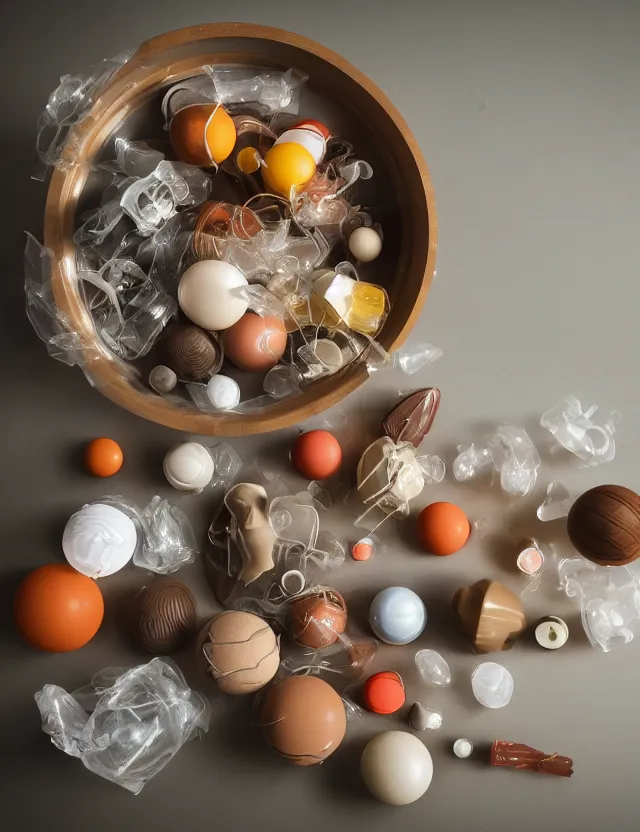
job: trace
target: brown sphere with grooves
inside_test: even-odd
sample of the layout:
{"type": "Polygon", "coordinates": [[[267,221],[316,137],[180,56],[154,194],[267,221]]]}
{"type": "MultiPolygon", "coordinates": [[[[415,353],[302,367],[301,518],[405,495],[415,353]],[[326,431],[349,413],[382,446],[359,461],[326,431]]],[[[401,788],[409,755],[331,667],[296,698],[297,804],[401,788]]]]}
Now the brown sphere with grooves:
{"type": "Polygon", "coordinates": [[[347,608],[343,596],[333,589],[323,589],[300,597],[294,600],[291,606],[289,616],[289,630],[292,638],[301,645],[316,649],[321,649],[336,642],[345,629],[347,618],[347,608]]]}
{"type": "Polygon", "coordinates": [[[597,565],[608,566],[627,565],[640,556],[640,495],[625,487],[613,485],[603,485],[589,490],[580,496],[570,509],[567,522],[567,529],[572,544],[581,555],[597,565]]]}
{"type": "Polygon", "coordinates": [[[156,654],[171,654],[181,649],[189,639],[195,635],[197,624],[196,605],[194,597],[188,587],[177,581],[160,578],[140,590],[132,601],[130,618],[131,634],[135,643],[144,650],[156,654]]]}
{"type": "Polygon", "coordinates": [[[266,740],[270,747],[295,765],[306,766],[320,763],[335,751],[343,740],[346,730],[346,712],[341,698],[329,684],[316,676],[292,675],[272,686],[266,694],[261,713],[261,726],[266,740]]]}
{"type": "Polygon", "coordinates": [[[174,323],[167,328],[162,344],[166,363],[176,374],[181,380],[198,382],[207,380],[213,375],[219,371],[223,360],[223,350],[217,339],[211,334],[196,325],[174,323]]]}

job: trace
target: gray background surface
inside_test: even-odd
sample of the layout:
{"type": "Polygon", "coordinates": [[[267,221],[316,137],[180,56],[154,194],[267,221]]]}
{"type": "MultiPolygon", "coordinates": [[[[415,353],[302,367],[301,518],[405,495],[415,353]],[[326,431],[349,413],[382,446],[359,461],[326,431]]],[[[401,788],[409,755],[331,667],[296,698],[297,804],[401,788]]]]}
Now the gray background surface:
{"type": "MultiPolygon", "coordinates": [[[[333,2],[170,2],[46,3],[23,0],[7,9],[3,32],[3,127],[1,139],[4,197],[2,314],[4,475],[2,533],[2,813],[4,830],[128,830],[362,830],[392,825],[395,830],[637,830],[638,644],[606,656],[590,649],[571,604],[547,586],[526,602],[531,619],[546,613],[565,614],[573,632],[569,646],[552,655],[524,642],[503,658],[517,681],[513,703],[500,712],[483,711],[470,697],[468,679],[477,660],[451,627],[446,607],[455,588],[488,575],[521,589],[511,563],[518,537],[533,530],[565,546],[563,523],[540,530],[534,511],[549,480],[559,478],[576,493],[606,481],[639,489],[638,284],[640,5],[636,2],[333,2]],[[87,385],[80,372],[50,361],[22,315],[21,230],[40,232],[44,188],[31,180],[35,120],[58,77],[160,32],[213,19],[263,22],[301,32],[342,53],[384,89],[406,117],[424,151],[436,189],[440,230],[437,271],[418,334],[444,349],[444,358],[412,379],[380,375],[329,417],[339,426],[347,413],[354,430],[383,413],[401,389],[436,384],[443,390],[442,408],[427,445],[451,463],[457,443],[480,438],[488,426],[506,418],[524,423],[543,449],[539,414],[570,390],[585,402],[617,407],[622,415],[616,459],[604,468],[580,470],[568,458],[546,454],[535,496],[512,502],[497,489],[458,485],[451,478],[424,493],[420,504],[452,498],[488,528],[454,558],[436,560],[418,553],[409,525],[385,530],[388,551],[367,564],[347,563],[334,582],[352,605],[355,631],[365,631],[361,612],[379,588],[401,582],[421,592],[431,611],[431,622],[416,646],[442,649],[456,677],[452,688],[438,694],[419,686],[412,669],[413,647],[382,649],[375,668],[405,670],[409,698],[443,710],[444,727],[424,739],[434,757],[435,775],[430,791],[413,806],[395,810],[372,801],[358,781],[358,759],[366,740],[381,730],[406,727],[406,713],[386,718],[367,714],[350,728],[344,746],[324,765],[303,771],[286,765],[265,748],[244,701],[215,702],[213,728],[201,742],[189,745],[137,798],[97,777],[56,750],[42,733],[32,694],[49,681],[71,690],[106,665],[131,665],[142,660],[117,630],[119,603],[144,578],[129,570],[101,583],[108,603],[106,624],[89,647],[68,655],[43,655],[23,647],[11,629],[11,597],[27,570],[62,557],[59,542],[65,519],[83,503],[115,489],[141,501],[168,491],[159,462],[176,435],[120,411],[87,385]],[[488,768],[482,761],[456,761],[447,750],[458,735],[481,745],[499,737],[574,756],[576,773],[570,781],[488,768]],[[122,442],[127,464],[114,484],[91,480],[77,465],[78,449],[86,439],[107,434],[122,442]]],[[[198,591],[202,617],[216,608],[198,564],[184,577],[198,591]]],[[[207,497],[185,504],[201,532],[208,523],[207,497]]],[[[271,439],[234,443],[247,458],[271,439]]],[[[196,683],[189,654],[179,660],[196,683]]]]}

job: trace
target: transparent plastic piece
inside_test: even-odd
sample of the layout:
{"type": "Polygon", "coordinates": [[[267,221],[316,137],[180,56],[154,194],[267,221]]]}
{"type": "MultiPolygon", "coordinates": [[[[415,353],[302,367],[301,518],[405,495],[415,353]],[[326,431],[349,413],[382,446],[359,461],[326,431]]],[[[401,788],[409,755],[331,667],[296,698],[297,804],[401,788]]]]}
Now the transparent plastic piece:
{"type": "Polygon", "coordinates": [[[574,501],[566,487],[559,482],[553,481],[548,485],[544,501],[537,507],[537,518],[543,522],[548,522],[567,517],[570,509],[574,501]]]}
{"type": "Polygon", "coordinates": [[[485,707],[492,709],[502,708],[510,703],[514,690],[514,681],[510,672],[500,664],[493,662],[486,662],[477,666],[472,675],[472,691],[478,702],[485,707]]]}
{"type": "Polygon", "coordinates": [[[438,687],[447,687],[451,682],[451,674],[449,666],[445,659],[436,651],[426,649],[418,651],[415,655],[415,664],[423,679],[438,687]]]}
{"type": "Polygon", "coordinates": [[[634,565],[610,567],[598,566],[581,557],[561,559],[558,564],[559,585],[568,596],[580,600],[582,625],[591,644],[605,653],[632,642],[640,617],[640,575],[634,565]]]}
{"type": "Polygon", "coordinates": [[[570,394],[542,415],[540,422],[541,426],[550,431],[559,443],[589,466],[595,465],[611,461],[615,455],[615,428],[620,415],[615,411],[601,411],[595,405],[583,412],[580,401],[572,394],[570,394]]]}
{"type": "Polygon", "coordinates": [[[57,166],[64,170],[69,168],[75,161],[73,137],[73,129],[86,115],[102,91],[117,71],[122,68],[133,55],[133,50],[104,61],[84,74],[62,76],[59,85],[50,95],[45,109],[37,120],[37,151],[40,162],[40,166],[34,175],[34,179],[43,180],[48,167],[57,166]]]}
{"type": "Polygon", "coordinates": [[[425,485],[437,484],[444,479],[446,472],[446,467],[444,462],[439,456],[430,454],[421,455],[416,458],[419,466],[424,476],[425,485]]]}
{"type": "Polygon", "coordinates": [[[453,472],[456,480],[462,482],[468,481],[474,478],[483,470],[487,470],[492,466],[493,462],[491,453],[489,449],[485,447],[478,447],[473,443],[468,446],[458,446],[458,455],[454,461],[453,466],[453,472]]]}
{"type": "Polygon", "coordinates": [[[392,354],[386,352],[382,346],[376,342],[372,342],[367,357],[367,369],[370,374],[381,370],[398,369],[411,376],[438,359],[443,355],[443,350],[424,341],[406,345],[392,354]]]}
{"type": "Polygon", "coordinates": [[[171,574],[183,566],[194,561],[197,549],[191,526],[185,514],[178,508],[159,496],[155,496],[141,514],[145,532],[144,545],[134,553],[133,561],[136,566],[158,574],[171,574]]]}
{"type": "Polygon", "coordinates": [[[498,427],[495,433],[489,442],[489,447],[492,457],[495,471],[500,474],[500,482],[503,490],[515,496],[526,496],[534,489],[540,464],[540,458],[537,450],[525,430],[521,427],[504,421],[498,427]]]}
{"type": "Polygon", "coordinates": [[[124,671],[110,667],[94,676],[89,686],[71,694],[56,685],[46,685],[34,696],[42,719],[42,727],[57,748],[72,756],[78,757],[89,770],[135,794],[139,793],[147,782],[164,768],[185,743],[208,731],[210,718],[210,708],[205,698],[189,688],[181,672],[174,663],[166,659],[154,658],[149,663],[124,671]]]}

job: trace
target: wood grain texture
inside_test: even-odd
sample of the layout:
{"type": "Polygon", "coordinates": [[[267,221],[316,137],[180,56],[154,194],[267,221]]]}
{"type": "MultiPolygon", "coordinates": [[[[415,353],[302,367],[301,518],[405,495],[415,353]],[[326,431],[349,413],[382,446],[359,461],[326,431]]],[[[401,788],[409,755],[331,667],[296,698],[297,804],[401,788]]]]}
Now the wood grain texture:
{"type": "Polygon", "coordinates": [[[55,299],[70,328],[77,333],[85,355],[85,369],[96,387],[119,406],[150,420],[187,433],[235,436],[265,432],[297,424],[339,402],[368,378],[365,366],[358,364],[335,376],[319,380],[299,396],[276,403],[258,414],[227,413],[207,414],[190,405],[179,407],[147,390],[135,367],[117,359],[102,345],[79,293],[72,236],[78,203],[95,158],[126,116],[145,104],[163,87],[200,73],[203,64],[258,65],[301,70],[343,106],[355,109],[383,145],[391,177],[397,185],[402,230],[401,253],[390,285],[393,307],[378,340],[390,352],[402,345],[419,316],[434,273],[437,242],[437,227],[434,195],[427,167],[415,140],[402,116],[374,83],[337,54],[307,38],[280,29],[246,24],[223,23],[202,25],[170,32],[143,43],[130,61],[114,77],[82,122],[76,127],[63,155],[71,165],[53,171],[45,211],[45,245],[54,251],[52,280],[55,299]]]}
{"type": "Polygon", "coordinates": [[[573,505],[568,515],[567,528],[571,542],[578,552],[586,558],[599,565],[608,566],[624,565],[630,563],[640,556],[640,496],[628,488],[612,485],[604,485],[589,490],[579,497],[573,505]]]}

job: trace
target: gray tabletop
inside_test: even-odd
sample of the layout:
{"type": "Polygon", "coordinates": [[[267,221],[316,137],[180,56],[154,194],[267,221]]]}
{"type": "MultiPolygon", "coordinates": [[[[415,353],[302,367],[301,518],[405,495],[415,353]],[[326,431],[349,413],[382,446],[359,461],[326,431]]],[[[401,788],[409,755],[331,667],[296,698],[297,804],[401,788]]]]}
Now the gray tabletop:
{"type": "MultiPolygon", "coordinates": [[[[637,830],[637,642],[607,656],[591,649],[581,629],[577,607],[550,587],[528,597],[525,610],[531,619],[550,612],[567,617],[571,642],[557,653],[545,653],[525,641],[503,657],[517,684],[510,707],[490,713],[470,698],[469,676],[478,660],[450,626],[447,606],[456,587],[490,576],[521,590],[512,566],[513,549],[522,534],[536,532],[567,549],[563,523],[542,529],[534,514],[548,481],[559,479],[576,494],[598,483],[615,482],[639,490],[638,283],[640,6],[633,2],[358,2],[246,1],[233,7],[201,2],[48,3],[27,0],[14,4],[3,34],[3,182],[7,215],[2,234],[4,276],[2,309],[4,466],[2,604],[3,829],[12,830],[215,829],[362,830],[391,823],[396,830],[637,830]],[[55,749],[41,731],[33,693],[49,681],[72,690],[105,665],[131,666],[143,660],[117,628],[122,593],[144,579],[128,570],[102,582],[108,607],[105,625],[91,644],[76,653],[49,656],[22,645],[11,628],[11,601],[16,585],[29,569],[61,558],[60,536],[65,520],[80,504],[115,490],[140,500],[171,491],[162,478],[160,460],[177,435],[118,410],[87,384],[80,372],[50,361],[22,315],[21,230],[40,232],[45,189],[31,180],[35,120],[58,77],[163,31],[213,19],[253,21],[296,30],[340,52],[381,86],[407,118],[428,162],[437,194],[440,234],[437,274],[416,334],[444,349],[443,359],[412,378],[380,375],[355,394],[330,419],[369,427],[405,388],[438,384],[442,391],[442,407],[427,446],[451,464],[457,444],[479,438],[501,419],[523,423],[542,447],[539,415],[566,393],[622,412],[616,459],[604,467],[582,470],[565,457],[545,454],[535,495],[511,501],[497,488],[458,485],[450,476],[424,493],[417,508],[436,499],[452,499],[487,528],[453,558],[434,559],[419,553],[408,524],[384,530],[387,551],[367,564],[348,562],[334,580],[354,611],[354,627],[366,633],[362,612],[376,591],[394,582],[411,586],[424,597],[431,614],[427,631],[413,647],[381,649],[374,668],[405,671],[409,699],[443,710],[443,728],[423,738],[434,758],[435,775],[427,795],[410,807],[395,809],[373,802],[359,782],[358,761],[366,740],[382,730],[407,729],[406,711],[388,718],[367,714],[351,726],[343,746],[326,764],[301,771],[274,757],[251,722],[248,702],[215,700],[212,728],[202,741],[188,745],[137,798],[94,775],[55,749]],[[464,735],[480,746],[500,737],[574,757],[576,773],[571,780],[493,769],[480,760],[459,761],[450,754],[451,741],[464,735]],[[100,434],[112,436],[124,447],[126,466],[113,484],[90,479],[76,463],[82,442],[100,434]],[[452,688],[436,693],[420,685],[412,669],[414,647],[441,649],[455,674],[452,688]]],[[[198,563],[184,577],[197,592],[202,618],[217,608],[198,563]]],[[[207,497],[181,500],[201,534],[209,520],[207,497]]],[[[234,442],[243,457],[252,459],[271,438],[234,442]]],[[[178,658],[191,682],[202,687],[188,654],[178,658]]]]}

